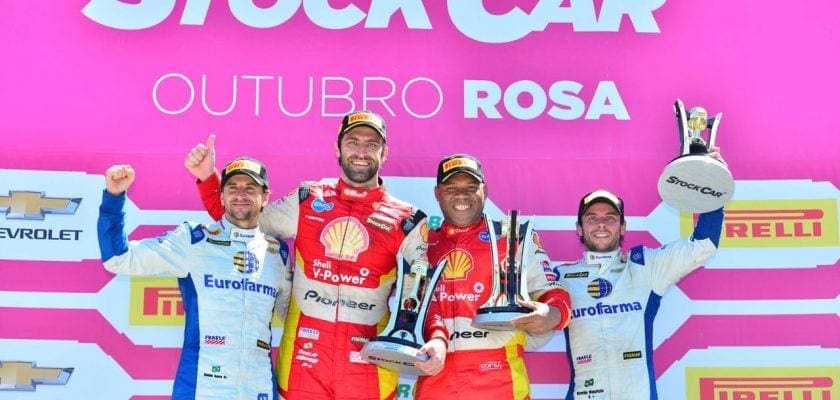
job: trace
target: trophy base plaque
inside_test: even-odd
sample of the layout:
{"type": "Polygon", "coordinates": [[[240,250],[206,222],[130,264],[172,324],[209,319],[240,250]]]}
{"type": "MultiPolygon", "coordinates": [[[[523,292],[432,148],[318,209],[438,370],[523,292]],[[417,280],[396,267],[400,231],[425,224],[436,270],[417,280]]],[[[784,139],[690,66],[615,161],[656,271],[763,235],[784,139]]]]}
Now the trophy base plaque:
{"type": "Polygon", "coordinates": [[[524,307],[514,306],[500,306],[498,307],[486,307],[478,310],[472,321],[472,325],[477,328],[492,330],[511,330],[515,329],[510,323],[512,319],[529,313],[533,310],[524,307]]]}
{"type": "Polygon", "coordinates": [[[705,154],[689,154],[677,158],[667,165],[658,181],[658,190],[661,197],[666,204],[680,211],[696,213],[702,213],[712,211],[724,206],[732,197],[734,193],[734,180],[731,173],[723,163],[705,154]]]}
{"type": "Polygon", "coordinates": [[[377,336],[374,340],[366,343],[361,352],[362,357],[369,363],[377,365],[384,368],[402,373],[413,375],[425,375],[425,373],[413,364],[417,361],[427,361],[429,357],[424,354],[418,354],[419,344],[409,341],[387,336],[377,336]]]}

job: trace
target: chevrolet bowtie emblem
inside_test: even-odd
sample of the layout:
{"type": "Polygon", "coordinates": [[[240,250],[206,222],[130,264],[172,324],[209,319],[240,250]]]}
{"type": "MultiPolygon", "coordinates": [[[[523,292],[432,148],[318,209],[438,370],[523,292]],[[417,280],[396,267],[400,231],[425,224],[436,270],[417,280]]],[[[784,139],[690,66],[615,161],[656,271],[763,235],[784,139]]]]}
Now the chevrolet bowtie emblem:
{"type": "Polygon", "coordinates": [[[0,361],[0,391],[35,391],[37,384],[65,385],[75,368],[48,368],[36,367],[34,362],[0,361]]]}
{"type": "Polygon", "coordinates": [[[47,213],[58,214],[74,214],[76,211],[82,199],[80,198],[67,198],[45,197],[45,192],[25,191],[9,191],[9,196],[0,196],[0,212],[5,212],[7,219],[44,220],[47,213]]]}

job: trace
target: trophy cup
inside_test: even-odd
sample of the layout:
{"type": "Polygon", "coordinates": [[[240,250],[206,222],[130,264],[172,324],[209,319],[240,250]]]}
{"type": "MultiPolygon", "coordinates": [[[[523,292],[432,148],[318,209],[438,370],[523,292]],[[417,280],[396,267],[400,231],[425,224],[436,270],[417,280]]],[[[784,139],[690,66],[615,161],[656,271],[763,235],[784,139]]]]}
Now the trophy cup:
{"type": "Polygon", "coordinates": [[[508,220],[501,221],[499,229],[502,236],[507,235],[507,257],[500,263],[497,243],[496,222],[488,220],[487,225],[490,232],[491,256],[493,264],[493,287],[488,301],[478,309],[472,321],[472,325],[478,328],[494,330],[510,330],[514,329],[510,322],[514,318],[530,313],[530,309],[518,305],[516,299],[525,300],[521,295],[527,292],[527,277],[525,269],[530,246],[533,242],[533,225],[530,220],[520,225],[517,220],[517,210],[512,210],[508,220]]]}
{"type": "Polygon", "coordinates": [[[709,118],[705,109],[701,107],[693,107],[687,115],[682,100],[677,100],[674,106],[680,134],[682,154],[668,164],[659,178],[658,185],[659,194],[665,203],[680,211],[696,213],[708,212],[719,208],[732,198],[734,190],[734,179],[725,164],[707,155],[708,149],[714,145],[722,113],[718,113],[715,117],[709,118]],[[707,143],[702,137],[701,133],[708,128],[711,129],[707,143]]]}
{"type": "MultiPolygon", "coordinates": [[[[423,329],[429,304],[432,298],[435,286],[446,265],[446,261],[441,261],[436,268],[430,270],[428,262],[415,260],[406,273],[403,267],[397,275],[396,290],[396,311],[392,312],[388,323],[379,336],[364,345],[361,354],[365,361],[392,370],[413,375],[425,375],[422,371],[414,365],[414,361],[426,361],[429,357],[424,354],[418,355],[417,351],[425,342],[423,335],[423,329]]],[[[403,259],[399,256],[398,265],[403,266],[403,259]]]]}

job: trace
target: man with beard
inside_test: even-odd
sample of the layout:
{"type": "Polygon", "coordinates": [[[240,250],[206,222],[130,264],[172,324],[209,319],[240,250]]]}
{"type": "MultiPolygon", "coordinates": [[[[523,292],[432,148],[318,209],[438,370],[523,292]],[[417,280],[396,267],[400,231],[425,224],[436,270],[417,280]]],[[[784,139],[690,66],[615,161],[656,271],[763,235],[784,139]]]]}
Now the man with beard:
{"type": "Polygon", "coordinates": [[[270,355],[271,334],[270,323],[274,312],[282,319],[288,304],[291,288],[291,271],[288,264],[288,246],[259,231],[258,221],[261,210],[268,202],[269,192],[265,166],[252,158],[238,158],[227,165],[221,178],[222,188],[219,198],[226,212],[217,224],[203,225],[186,222],[160,237],[127,242],[124,227],[126,192],[135,179],[135,172],[130,165],[115,165],[107,170],[105,176],[106,188],[103,194],[97,228],[102,260],[107,270],[118,274],[168,276],[177,277],[185,312],[183,348],[172,392],[172,400],[203,399],[277,399],[270,355]]]}
{"type": "MultiPolygon", "coordinates": [[[[398,380],[397,373],[366,363],[359,353],[368,339],[376,336],[389,317],[388,299],[396,282],[397,257],[402,256],[407,262],[428,264],[425,257],[426,244],[420,229],[426,222],[424,213],[387,193],[379,176],[379,168],[388,156],[385,124],[380,116],[369,111],[347,113],[341,123],[335,149],[342,172],[337,183],[304,182],[283,199],[268,205],[260,221],[263,229],[271,235],[295,239],[296,266],[294,270],[292,296],[280,348],[278,367],[280,393],[287,400],[308,399],[394,399],[398,380]]],[[[198,145],[189,152],[185,160],[186,167],[199,181],[199,187],[205,206],[215,219],[223,212],[217,201],[218,179],[213,167],[214,140],[211,136],[206,145],[198,145]]],[[[441,370],[445,359],[448,334],[444,325],[434,318],[428,318],[425,328],[426,344],[418,351],[429,355],[429,360],[417,364],[425,373],[434,374],[441,370]]]]}
{"type": "Polygon", "coordinates": [[[494,264],[503,262],[507,253],[507,236],[490,237],[489,223],[496,225],[495,232],[501,232],[498,221],[488,221],[483,213],[488,190],[479,160],[467,154],[455,154],[441,160],[438,167],[435,196],[444,216],[443,224],[428,231],[428,259],[436,264],[443,259],[447,260],[446,268],[437,286],[432,304],[436,304],[451,335],[446,364],[442,372],[434,376],[422,376],[418,378],[415,398],[419,400],[476,398],[500,400],[520,400],[530,398],[530,386],[523,356],[526,347],[530,349],[535,336],[544,341],[553,336],[554,329],[565,327],[570,317],[569,294],[555,280],[548,257],[535,233],[531,243],[520,243],[529,254],[524,277],[528,293],[521,293],[527,300],[518,304],[533,311],[513,319],[509,330],[491,330],[475,328],[471,323],[479,308],[490,299],[494,276],[494,264]],[[492,260],[491,241],[497,241],[499,260],[492,260]]]}
{"type": "MultiPolygon", "coordinates": [[[[654,249],[641,246],[632,247],[628,254],[621,254],[620,249],[626,228],[623,199],[605,190],[597,190],[585,195],[580,201],[576,226],[578,235],[586,250],[581,261],[557,266],[554,272],[570,292],[573,306],[572,320],[566,329],[567,353],[572,369],[572,377],[566,399],[607,399],[640,400],[657,399],[653,361],[653,321],[664,293],[679,280],[712,257],[717,252],[724,214],[722,209],[700,214],[692,236],[654,249]]],[[[723,162],[718,148],[712,147],[709,155],[723,162]]]]}

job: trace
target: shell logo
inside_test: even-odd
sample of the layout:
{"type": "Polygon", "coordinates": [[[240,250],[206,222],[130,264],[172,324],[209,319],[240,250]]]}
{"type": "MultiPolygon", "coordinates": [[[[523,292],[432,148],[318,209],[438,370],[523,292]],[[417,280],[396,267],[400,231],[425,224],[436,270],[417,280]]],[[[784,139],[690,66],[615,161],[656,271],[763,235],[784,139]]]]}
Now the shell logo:
{"type": "Polygon", "coordinates": [[[325,249],[325,256],[340,260],[356,261],[360,253],[368,249],[370,240],[368,232],[360,222],[355,217],[342,217],[332,221],[322,230],[320,240],[325,249]]]}
{"type": "Polygon", "coordinates": [[[445,279],[464,279],[469,271],[473,269],[473,260],[469,253],[457,249],[447,254],[447,266],[444,272],[445,279]]]}
{"type": "Polygon", "coordinates": [[[421,226],[420,232],[422,239],[423,243],[427,243],[429,242],[428,238],[429,234],[429,228],[428,224],[425,221],[421,226]]]}

